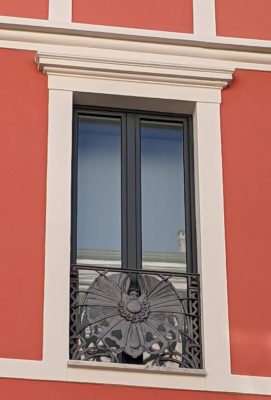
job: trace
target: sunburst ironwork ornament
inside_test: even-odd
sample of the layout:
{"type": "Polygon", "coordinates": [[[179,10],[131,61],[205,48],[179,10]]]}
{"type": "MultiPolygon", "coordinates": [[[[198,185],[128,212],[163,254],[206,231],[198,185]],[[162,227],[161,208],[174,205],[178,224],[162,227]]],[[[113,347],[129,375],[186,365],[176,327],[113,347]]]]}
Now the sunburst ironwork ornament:
{"type": "Polygon", "coordinates": [[[200,362],[198,302],[197,289],[189,300],[187,294],[187,287],[185,291],[186,295],[181,298],[181,289],[176,289],[170,281],[170,277],[162,274],[152,275],[128,272],[116,273],[107,270],[99,271],[99,275],[90,285],[81,298],[80,304],[74,304],[74,308],[77,308],[77,321],[76,330],[71,338],[74,342],[72,359],[100,361],[121,362],[124,353],[135,359],[141,358],[144,364],[149,363],[156,365],[163,366],[174,363],[177,367],[200,368],[200,362]],[[191,308],[191,304],[194,308],[194,313],[191,308]]]}

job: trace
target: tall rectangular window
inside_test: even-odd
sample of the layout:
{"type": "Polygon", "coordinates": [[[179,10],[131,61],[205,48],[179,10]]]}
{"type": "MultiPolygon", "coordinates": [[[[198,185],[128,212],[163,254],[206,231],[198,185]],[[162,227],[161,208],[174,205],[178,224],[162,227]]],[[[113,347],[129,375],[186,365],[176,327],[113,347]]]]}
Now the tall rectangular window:
{"type": "Polygon", "coordinates": [[[193,173],[193,149],[191,123],[190,117],[125,111],[79,109],[75,110],[75,127],[73,149],[71,274],[71,335],[70,358],[80,360],[148,364],[160,366],[173,365],[178,368],[201,368],[199,297],[199,277],[196,270],[196,254],[193,173]]]}

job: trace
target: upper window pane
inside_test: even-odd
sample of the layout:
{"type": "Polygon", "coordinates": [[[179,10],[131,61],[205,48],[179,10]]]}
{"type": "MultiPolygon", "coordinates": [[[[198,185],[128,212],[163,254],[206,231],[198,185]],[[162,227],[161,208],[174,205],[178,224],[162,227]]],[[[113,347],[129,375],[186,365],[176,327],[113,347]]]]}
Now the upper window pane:
{"type": "Polygon", "coordinates": [[[77,199],[77,262],[98,263],[120,266],[121,262],[121,117],[93,116],[88,116],[80,116],[78,120],[78,166],[77,199]]]}
{"type": "Polygon", "coordinates": [[[183,127],[181,123],[176,122],[141,120],[141,168],[142,200],[142,251],[143,267],[146,268],[156,267],[171,268],[178,267],[180,272],[186,270],[185,218],[184,181],[184,164],[183,127]]]}

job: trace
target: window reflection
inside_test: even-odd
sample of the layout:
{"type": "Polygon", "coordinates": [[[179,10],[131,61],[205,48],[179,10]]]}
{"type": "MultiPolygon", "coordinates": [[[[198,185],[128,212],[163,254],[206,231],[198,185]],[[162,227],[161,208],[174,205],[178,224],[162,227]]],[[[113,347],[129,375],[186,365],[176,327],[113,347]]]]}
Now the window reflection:
{"type": "Polygon", "coordinates": [[[142,255],[144,268],[171,268],[178,267],[180,271],[186,269],[185,213],[184,194],[184,172],[183,149],[183,128],[181,123],[155,121],[141,120],[141,174],[142,196],[142,255]]]}
{"type": "Polygon", "coordinates": [[[121,261],[121,162],[121,119],[102,116],[80,116],[78,123],[78,178],[77,209],[77,256],[78,262],[95,263],[109,263],[120,267],[121,261]]]}

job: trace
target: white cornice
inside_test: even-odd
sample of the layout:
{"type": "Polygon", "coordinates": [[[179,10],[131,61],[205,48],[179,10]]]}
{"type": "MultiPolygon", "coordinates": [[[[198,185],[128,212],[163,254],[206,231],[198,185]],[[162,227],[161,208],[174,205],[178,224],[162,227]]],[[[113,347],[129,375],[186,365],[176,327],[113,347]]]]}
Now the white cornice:
{"type": "Polygon", "coordinates": [[[18,41],[23,33],[34,33],[53,34],[60,37],[55,42],[64,45],[69,45],[69,38],[73,37],[82,38],[93,38],[121,40],[130,42],[153,43],[170,45],[177,46],[175,45],[198,47],[207,49],[228,50],[271,54],[271,40],[261,40],[241,38],[222,37],[213,35],[169,32],[141,29],[85,24],[68,22],[33,19],[0,16],[0,30],[13,31],[17,31],[18,41]]]}
{"type": "MultiPolygon", "coordinates": [[[[152,31],[136,29],[98,26],[35,20],[27,20],[23,22],[21,18],[13,18],[5,17],[7,22],[3,23],[4,17],[0,17],[0,47],[30,50],[48,54],[67,54],[91,59],[93,63],[100,59],[107,60],[110,64],[112,59],[116,58],[116,52],[120,52],[117,57],[120,63],[122,58],[126,59],[128,53],[130,62],[139,61],[142,68],[142,61],[146,60],[154,67],[155,62],[165,66],[164,72],[169,70],[167,64],[171,64],[181,69],[186,66],[190,69],[196,64],[198,69],[211,69],[213,73],[216,67],[219,71],[239,68],[266,71],[271,71],[271,41],[259,41],[240,39],[212,37],[200,37],[199,35],[152,31]]],[[[171,71],[170,76],[174,77],[171,71]]],[[[88,64],[84,60],[84,65],[88,64]]]]}
{"type": "Polygon", "coordinates": [[[49,75],[73,76],[99,78],[99,77],[117,80],[125,80],[147,82],[153,82],[161,84],[171,84],[183,86],[201,87],[208,88],[223,89],[232,80],[233,68],[223,69],[213,67],[211,63],[204,65],[198,65],[190,63],[183,63],[181,59],[178,63],[174,57],[173,61],[169,55],[167,62],[148,59],[140,58],[137,53],[137,58],[133,58],[133,53],[127,52],[126,57],[123,56],[123,52],[116,51],[110,51],[111,57],[93,57],[53,54],[38,52],[36,57],[36,61],[40,70],[49,75]]]}

